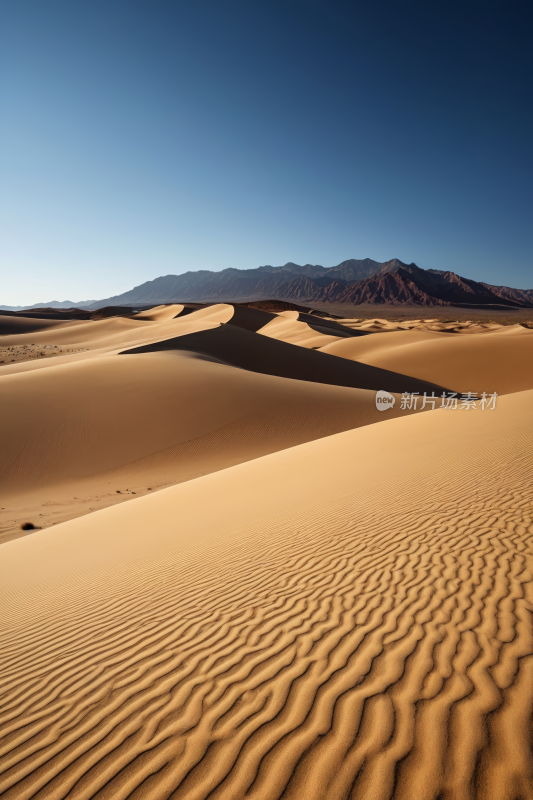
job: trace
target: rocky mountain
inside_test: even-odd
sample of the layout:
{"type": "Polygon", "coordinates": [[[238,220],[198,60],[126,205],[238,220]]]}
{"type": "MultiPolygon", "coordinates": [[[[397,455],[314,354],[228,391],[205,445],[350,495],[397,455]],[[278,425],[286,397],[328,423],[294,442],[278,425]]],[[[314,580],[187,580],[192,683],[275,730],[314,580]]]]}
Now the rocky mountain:
{"type": "Polygon", "coordinates": [[[446,272],[420,269],[414,264],[406,265],[400,262],[391,269],[382,271],[366,279],[348,283],[336,280],[325,287],[312,279],[301,276],[295,278],[280,289],[279,297],[294,299],[301,301],[329,302],[339,304],[359,304],[363,303],[397,305],[407,304],[422,305],[483,305],[524,306],[533,305],[533,298],[528,303],[528,298],[507,296],[503,293],[495,294],[487,285],[461,277],[450,271],[446,272]]]}
{"type": "Polygon", "coordinates": [[[302,303],[327,302],[338,304],[435,305],[474,305],[533,306],[533,293],[502,287],[494,287],[462,277],[450,271],[424,270],[412,263],[408,265],[396,259],[380,263],[370,259],[358,260],[352,259],[330,268],[309,264],[300,266],[290,262],[282,267],[265,266],[254,270],[228,269],[217,273],[208,271],[190,272],[180,276],[167,276],[145,283],[129,292],[99,302],[108,305],[130,305],[153,304],[176,301],[219,302],[228,300],[243,302],[265,299],[277,299],[302,303]]]}
{"type": "Polygon", "coordinates": [[[338,283],[342,288],[375,275],[385,275],[407,265],[397,259],[384,262],[377,262],[370,259],[350,259],[330,268],[308,264],[302,266],[290,262],[280,267],[266,265],[255,269],[241,270],[231,268],[218,272],[203,270],[176,275],[163,276],[140,285],[125,293],[93,303],[90,307],[95,309],[100,305],[144,305],[178,301],[191,302],[221,302],[227,300],[246,302],[263,299],[284,299],[291,296],[288,288],[295,280],[298,287],[300,281],[307,279],[309,284],[303,283],[300,289],[296,289],[295,298],[306,295],[303,286],[307,286],[307,295],[314,297],[318,290],[324,290],[326,300],[335,294],[338,283]]]}
{"type": "Polygon", "coordinates": [[[505,286],[496,286],[483,283],[482,285],[484,286],[494,294],[502,299],[510,300],[519,304],[533,305],[533,289],[525,290],[516,289],[505,286]]]}
{"type": "MultiPolygon", "coordinates": [[[[231,268],[217,272],[206,270],[163,276],[144,283],[122,294],[98,301],[89,301],[76,304],[78,308],[95,309],[105,306],[128,306],[135,307],[174,302],[249,302],[261,300],[282,300],[302,303],[321,302],[340,304],[435,305],[488,305],[533,307],[533,290],[520,290],[502,286],[494,286],[464,278],[451,271],[425,270],[412,263],[408,265],[398,259],[380,262],[369,259],[349,259],[329,268],[318,265],[298,265],[292,262],[278,267],[267,265],[254,269],[242,270],[231,268]]],[[[68,303],[47,303],[47,307],[57,307],[68,303]]]]}
{"type": "Polygon", "coordinates": [[[66,300],[68,301],[51,301],[43,303],[39,303],[29,306],[18,306],[0,305],[0,311],[4,310],[16,312],[22,310],[28,310],[45,308],[50,309],[61,309],[82,308],[87,307],[97,302],[94,300],[84,301],[80,303],[76,303],[66,300]]]}

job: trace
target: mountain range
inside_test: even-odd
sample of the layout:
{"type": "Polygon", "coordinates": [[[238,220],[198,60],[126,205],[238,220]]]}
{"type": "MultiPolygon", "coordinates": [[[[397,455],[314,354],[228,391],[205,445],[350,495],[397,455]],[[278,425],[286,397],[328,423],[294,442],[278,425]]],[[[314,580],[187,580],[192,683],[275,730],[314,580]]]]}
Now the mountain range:
{"type": "MultiPolygon", "coordinates": [[[[504,286],[496,286],[462,277],[453,272],[419,268],[415,263],[407,264],[395,258],[385,262],[378,262],[368,259],[350,259],[330,268],[308,264],[302,266],[291,262],[278,267],[268,265],[246,270],[230,268],[217,272],[206,270],[163,276],[144,283],[124,293],[98,301],[89,301],[75,304],[68,301],[37,304],[31,307],[63,308],[75,306],[79,308],[95,309],[104,306],[139,306],[178,302],[246,302],[269,299],[340,304],[409,305],[438,306],[456,305],[526,307],[533,307],[533,289],[522,290],[504,286]]],[[[0,310],[20,310],[14,307],[0,306],[0,310]]]]}

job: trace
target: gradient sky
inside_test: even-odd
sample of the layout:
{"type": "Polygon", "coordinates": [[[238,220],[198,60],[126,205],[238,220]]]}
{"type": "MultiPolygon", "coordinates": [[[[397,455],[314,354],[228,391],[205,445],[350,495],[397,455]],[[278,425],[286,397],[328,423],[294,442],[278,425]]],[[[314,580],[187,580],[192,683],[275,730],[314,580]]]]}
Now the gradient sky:
{"type": "Polygon", "coordinates": [[[466,277],[525,288],[533,288],[532,203],[531,2],[477,2],[335,2],[331,0],[186,0],[4,0],[0,1],[1,157],[0,305],[105,298],[161,275],[199,269],[248,268],[291,261],[332,266],[347,258],[399,259],[427,268],[450,269],[466,277]]]}

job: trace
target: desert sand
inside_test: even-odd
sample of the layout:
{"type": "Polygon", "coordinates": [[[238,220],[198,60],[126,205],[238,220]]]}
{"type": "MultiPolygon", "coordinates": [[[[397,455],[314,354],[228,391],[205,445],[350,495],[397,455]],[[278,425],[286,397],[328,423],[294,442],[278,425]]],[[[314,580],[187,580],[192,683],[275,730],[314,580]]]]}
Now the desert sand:
{"type": "Polygon", "coordinates": [[[125,317],[70,322],[3,317],[0,347],[16,356],[0,366],[1,445],[0,578],[0,795],[6,799],[216,798],[518,800],[533,798],[532,716],[533,712],[533,329],[468,320],[327,318],[296,312],[271,313],[227,303],[192,311],[176,303],[125,317]],[[498,393],[495,409],[402,409],[402,393],[473,393],[498,393]],[[376,409],[376,390],[388,391],[396,402],[386,413],[376,409]]]}

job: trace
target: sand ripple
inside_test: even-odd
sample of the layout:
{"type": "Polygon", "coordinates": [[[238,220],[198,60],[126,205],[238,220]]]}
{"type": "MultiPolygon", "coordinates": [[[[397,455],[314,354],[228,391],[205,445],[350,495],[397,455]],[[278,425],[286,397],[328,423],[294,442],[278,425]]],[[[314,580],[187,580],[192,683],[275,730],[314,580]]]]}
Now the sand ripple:
{"type": "MultiPolygon", "coordinates": [[[[255,469],[255,483],[271,471],[273,492],[285,452],[93,516],[93,526],[129,516],[119,534],[132,542],[121,565],[110,534],[109,562],[85,574],[82,554],[68,562],[68,586],[52,572],[30,591],[8,582],[7,608],[15,608],[0,644],[2,767],[0,789],[7,800],[31,798],[288,798],[488,798],[533,798],[532,718],[533,704],[533,525],[530,489],[533,467],[530,441],[519,447],[519,427],[504,429],[475,458],[469,454],[465,429],[441,449],[438,465],[418,464],[414,473],[390,477],[372,494],[378,467],[371,464],[364,495],[341,476],[338,454],[358,443],[362,454],[369,430],[354,431],[293,449],[291,463],[336,471],[340,487],[335,496],[296,498],[293,505],[281,494],[271,515],[260,510],[227,535],[224,520],[206,543],[187,515],[187,505],[197,502],[201,487],[222,487],[255,469]],[[172,536],[152,540],[157,559],[137,556],[133,517],[151,513],[159,501],[186,522],[188,538],[199,539],[186,553],[172,536]],[[501,467],[489,460],[498,451],[501,467]]],[[[389,431],[436,425],[437,414],[389,422],[389,431]]],[[[5,545],[8,559],[31,559],[28,539],[5,545]]],[[[89,530],[87,519],[60,526],[72,536],[89,530]]],[[[480,414],[476,436],[491,429],[480,414]]]]}

